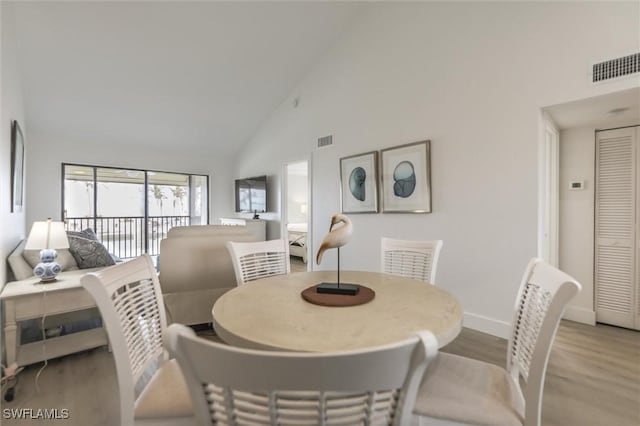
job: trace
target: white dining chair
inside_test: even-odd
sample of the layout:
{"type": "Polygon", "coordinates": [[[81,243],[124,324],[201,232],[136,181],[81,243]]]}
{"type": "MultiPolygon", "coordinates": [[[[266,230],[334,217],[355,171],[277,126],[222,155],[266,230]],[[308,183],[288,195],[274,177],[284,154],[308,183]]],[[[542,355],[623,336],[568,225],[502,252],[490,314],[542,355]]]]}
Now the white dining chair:
{"type": "Polygon", "coordinates": [[[228,242],[227,246],[231,256],[238,286],[242,285],[248,282],[275,275],[289,274],[291,271],[289,253],[289,246],[287,241],[283,239],[273,240],[254,242],[228,242]]]}
{"type": "Polygon", "coordinates": [[[159,425],[194,425],[195,421],[190,395],[179,365],[175,360],[168,360],[168,354],[163,345],[163,334],[166,330],[166,319],[159,282],[151,258],[146,254],[140,257],[99,271],[86,274],[81,279],[81,285],[93,296],[102,316],[115,362],[120,400],[120,425],[148,424],[159,425]]]}
{"type": "Polygon", "coordinates": [[[178,361],[183,369],[194,403],[197,418],[201,425],[389,425],[403,426],[410,424],[415,396],[422,376],[428,363],[437,355],[437,341],[432,333],[424,330],[405,340],[388,345],[344,352],[309,353],[250,350],[226,345],[198,338],[192,330],[180,324],[172,324],[168,330],[166,344],[170,352],[178,361]]]}
{"type": "Polygon", "coordinates": [[[435,283],[437,268],[439,257],[443,244],[443,240],[422,241],[402,240],[383,237],[381,239],[381,272],[417,279],[431,284],[435,283]]]}
{"type": "Polygon", "coordinates": [[[527,266],[516,301],[511,332],[508,347],[506,369],[484,362],[442,352],[429,368],[420,387],[414,411],[420,417],[420,425],[455,425],[464,424],[505,426],[512,425],[539,426],[541,422],[541,407],[546,369],[552,344],[566,305],[581,289],[580,284],[568,275],[539,259],[533,258],[527,266]]]}

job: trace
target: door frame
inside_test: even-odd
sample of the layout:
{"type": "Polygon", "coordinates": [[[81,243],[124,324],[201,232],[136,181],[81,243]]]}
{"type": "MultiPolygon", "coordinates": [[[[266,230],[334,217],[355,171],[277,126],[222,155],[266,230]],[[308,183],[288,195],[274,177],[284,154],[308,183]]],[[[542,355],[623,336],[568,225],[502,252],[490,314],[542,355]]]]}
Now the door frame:
{"type": "Polygon", "coordinates": [[[288,168],[289,164],[305,162],[307,165],[307,214],[306,213],[307,227],[306,247],[307,255],[307,270],[312,271],[313,269],[312,255],[313,239],[312,213],[313,209],[312,204],[312,161],[311,154],[305,158],[287,161],[282,164],[281,205],[281,238],[286,241],[288,238],[287,228],[288,218],[288,168]]]}
{"type": "Polygon", "coordinates": [[[555,267],[559,267],[559,144],[559,131],[547,113],[542,112],[541,116],[539,150],[538,215],[538,256],[555,267]]]}

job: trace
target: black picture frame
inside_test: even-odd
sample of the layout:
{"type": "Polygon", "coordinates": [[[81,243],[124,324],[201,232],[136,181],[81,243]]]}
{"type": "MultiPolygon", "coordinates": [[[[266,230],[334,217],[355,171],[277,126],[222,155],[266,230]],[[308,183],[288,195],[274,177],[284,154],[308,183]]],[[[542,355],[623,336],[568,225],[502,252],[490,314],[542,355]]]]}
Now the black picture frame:
{"type": "Polygon", "coordinates": [[[18,122],[14,119],[11,123],[11,208],[11,213],[20,212],[22,211],[24,195],[24,152],[25,148],[24,143],[24,137],[18,122]]]}

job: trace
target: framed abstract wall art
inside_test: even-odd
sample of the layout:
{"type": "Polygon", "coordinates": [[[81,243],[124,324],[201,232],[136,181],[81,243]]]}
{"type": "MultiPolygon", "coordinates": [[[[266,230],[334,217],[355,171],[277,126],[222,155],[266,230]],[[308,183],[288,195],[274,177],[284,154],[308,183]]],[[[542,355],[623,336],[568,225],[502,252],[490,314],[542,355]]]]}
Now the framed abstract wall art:
{"type": "Polygon", "coordinates": [[[378,155],[377,151],[370,152],[347,157],[340,158],[341,200],[341,209],[343,213],[376,213],[379,211],[378,202],[378,155]]]}
{"type": "Polygon", "coordinates": [[[24,167],[24,140],[22,132],[17,121],[13,120],[11,124],[11,212],[18,212],[22,211],[23,201],[24,167]]]}
{"type": "Polygon", "coordinates": [[[430,162],[430,140],[418,142],[381,150],[382,176],[382,210],[386,213],[431,213],[430,162]]]}

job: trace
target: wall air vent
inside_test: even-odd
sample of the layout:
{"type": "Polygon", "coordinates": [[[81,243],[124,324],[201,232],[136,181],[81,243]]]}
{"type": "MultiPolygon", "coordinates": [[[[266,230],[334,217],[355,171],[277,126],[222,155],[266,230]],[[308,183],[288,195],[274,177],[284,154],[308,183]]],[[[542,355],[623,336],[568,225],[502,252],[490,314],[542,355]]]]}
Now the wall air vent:
{"type": "Polygon", "coordinates": [[[323,137],[322,137],[318,139],[317,147],[320,148],[327,146],[332,145],[332,135],[327,136],[323,137]]]}
{"type": "Polygon", "coordinates": [[[592,82],[596,83],[629,75],[640,72],[640,53],[636,53],[630,55],[597,63],[592,66],[592,82]]]}

